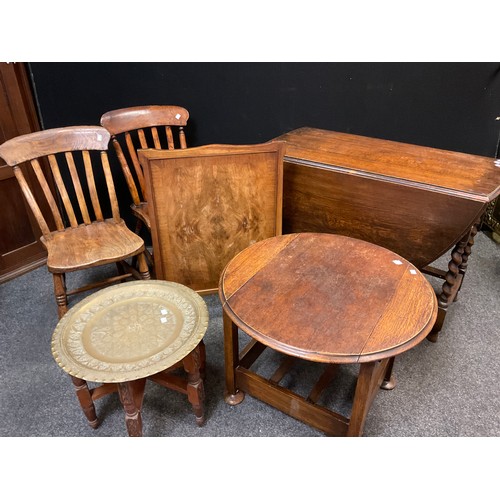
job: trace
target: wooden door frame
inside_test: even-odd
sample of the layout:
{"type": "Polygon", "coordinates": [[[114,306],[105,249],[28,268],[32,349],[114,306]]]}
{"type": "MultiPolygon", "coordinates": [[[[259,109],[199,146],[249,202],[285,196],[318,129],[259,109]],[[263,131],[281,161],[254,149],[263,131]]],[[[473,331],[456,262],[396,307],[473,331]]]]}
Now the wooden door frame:
{"type": "MultiPolygon", "coordinates": [[[[2,124],[7,139],[21,135],[41,130],[40,122],[30,81],[29,73],[26,63],[0,63],[0,76],[4,93],[0,98],[0,108],[4,108],[2,112],[9,113],[12,118],[12,124],[2,124]]],[[[20,262],[13,267],[9,267],[1,270],[0,279],[0,284],[43,265],[46,263],[46,252],[39,240],[41,233],[37,223],[23,196],[24,204],[34,237],[34,241],[13,251],[18,253],[20,262]]],[[[0,181],[13,177],[13,172],[11,167],[4,165],[0,169],[0,181]]],[[[29,184],[33,174],[30,169],[23,168],[29,184]]]]}

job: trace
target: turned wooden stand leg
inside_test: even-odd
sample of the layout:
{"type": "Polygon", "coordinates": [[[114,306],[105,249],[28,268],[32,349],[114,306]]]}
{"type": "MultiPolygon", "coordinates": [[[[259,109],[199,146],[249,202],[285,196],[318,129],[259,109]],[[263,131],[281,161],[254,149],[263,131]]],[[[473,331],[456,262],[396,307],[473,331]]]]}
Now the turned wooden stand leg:
{"type": "Polygon", "coordinates": [[[141,379],[135,381],[119,383],[118,388],[119,397],[125,412],[125,421],[129,437],[142,437],[142,414],[141,416],[142,403],[146,379],[141,379]]]}
{"type": "Polygon", "coordinates": [[[206,347],[204,342],[202,338],[198,346],[200,357],[200,367],[199,369],[202,380],[205,380],[206,376],[206,347]]]}
{"type": "Polygon", "coordinates": [[[188,399],[192,406],[196,417],[196,422],[199,427],[205,423],[204,404],[205,397],[203,380],[200,373],[201,357],[200,347],[198,345],[183,361],[184,368],[188,375],[187,392],[188,399]]]}
{"type": "Polygon", "coordinates": [[[54,273],[53,276],[54,291],[57,305],[58,307],[58,316],[60,320],[68,310],[68,303],[67,298],[65,278],[65,274],[58,274],[54,273]]]}
{"type": "Polygon", "coordinates": [[[224,337],[225,373],[226,383],[226,387],[224,399],[227,404],[232,405],[236,405],[242,402],[245,396],[245,394],[237,389],[236,384],[235,371],[239,363],[239,353],[238,330],[237,326],[233,323],[227,314],[223,311],[224,337]]]}
{"type": "Polygon", "coordinates": [[[438,296],[438,314],[436,322],[432,331],[427,337],[428,340],[432,342],[436,342],[438,338],[438,335],[442,328],[450,303],[454,300],[459,284],[457,281],[459,278],[459,270],[463,260],[463,255],[465,248],[469,241],[470,232],[460,240],[454,248],[451,255],[451,259],[448,264],[448,270],[445,276],[445,280],[442,287],[442,292],[438,296]]]}
{"type": "Polygon", "coordinates": [[[76,377],[70,376],[73,384],[75,388],[78,399],[81,407],[88,421],[90,426],[94,429],[98,427],[99,423],[97,418],[95,406],[89,389],[86,381],[76,377]]]}

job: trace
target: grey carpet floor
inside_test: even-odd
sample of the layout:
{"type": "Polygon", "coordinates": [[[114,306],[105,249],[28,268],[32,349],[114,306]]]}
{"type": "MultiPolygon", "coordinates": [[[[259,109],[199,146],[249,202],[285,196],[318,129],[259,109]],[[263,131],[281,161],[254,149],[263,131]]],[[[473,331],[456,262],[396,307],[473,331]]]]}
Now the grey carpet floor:
{"type": "MultiPolygon", "coordinates": [[[[397,385],[393,391],[379,391],[367,418],[364,435],[368,437],[500,437],[500,246],[484,234],[479,232],[458,302],[451,306],[438,342],[433,344],[426,340],[397,358],[395,366],[397,385]]],[[[0,301],[2,320],[0,326],[0,437],[117,437],[126,435],[123,414],[116,394],[100,400],[95,404],[102,424],[95,430],[89,427],[80,409],[69,378],[55,363],[50,350],[51,334],[57,322],[51,275],[42,267],[0,286],[0,301]]],[[[147,385],[143,411],[144,435],[156,437],[323,437],[322,433],[249,396],[238,406],[230,407],[224,401],[224,369],[221,307],[217,295],[205,297],[211,315],[205,339],[207,349],[206,424],[197,428],[189,405],[183,396],[151,383],[147,385]]],[[[348,399],[352,394],[356,372],[355,366],[344,366],[331,391],[327,392],[323,403],[349,416],[348,399]]],[[[306,387],[316,368],[307,364],[292,372],[284,382],[299,391],[306,387]]],[[[70,286],[91,276],[70,275],[70,286]]],[[[264,372],[273,360],[273,353],[260,362],[264,372]]],[[[435,265],[446,268],[448,256],[438,259],[435,265]]],[[[440,288],[440,280],[428,278],[436,289],[440,288]]],[[[92,274],[115,272],[113,266],[92,274]]]]}

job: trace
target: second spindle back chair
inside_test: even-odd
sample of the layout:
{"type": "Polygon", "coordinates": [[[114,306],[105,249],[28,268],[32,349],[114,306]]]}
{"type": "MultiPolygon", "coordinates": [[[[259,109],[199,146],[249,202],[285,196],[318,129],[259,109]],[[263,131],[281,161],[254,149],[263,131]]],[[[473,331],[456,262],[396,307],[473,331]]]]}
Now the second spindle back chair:
{"type": "Polygon", "coordinates": [[[187,124],[189,117],[188,111],[183,107],[171,105],[151,105],[147,106],[138,106],[112,110],[102,115],[100,122],[111,134],[111,140],[125,177],[132,199],[131,210],[137,221],[135,230],[138,235],[144,224],[150,233],[151,228],[150,217],[148,211],[148,198],[144,174],[137,155],[137,149],[183,149],[187,148],[184,128],[187,124]]]}

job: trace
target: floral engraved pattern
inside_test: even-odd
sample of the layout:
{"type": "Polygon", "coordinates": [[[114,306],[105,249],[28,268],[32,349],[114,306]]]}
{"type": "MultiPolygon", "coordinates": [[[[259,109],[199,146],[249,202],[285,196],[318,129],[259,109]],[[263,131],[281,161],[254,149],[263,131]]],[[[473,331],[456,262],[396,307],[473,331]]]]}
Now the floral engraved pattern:
{"type": "Polygon", "coordinates": [[[145,377],[166,369],[182,359],[197,346],[202,339],[208,325],[208,311],[203,300],[196,292],[182,285],[165,281],[149,280],[115,285],[89,296],[76,305],[61,319],[54,332],[52,342],[52,353],[61,368],[74,376],[96,382],[117,382],[145,377]]]}
{"type": "Polygon", "coordinates": [[[97,325],[91,327],[88,336],[89,343],[96,352],[100,354],[102,358],[108,357],[114,361],[124,361],[151,355],[164,348],[174,333],[177,325],[176,316],[172,311],[167,309],[159,303],[143,301],[139,301],[128,304],[119,304],[106,312],[99,321],[97,325]]]}

